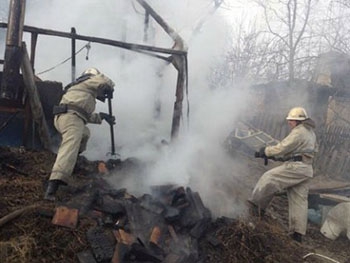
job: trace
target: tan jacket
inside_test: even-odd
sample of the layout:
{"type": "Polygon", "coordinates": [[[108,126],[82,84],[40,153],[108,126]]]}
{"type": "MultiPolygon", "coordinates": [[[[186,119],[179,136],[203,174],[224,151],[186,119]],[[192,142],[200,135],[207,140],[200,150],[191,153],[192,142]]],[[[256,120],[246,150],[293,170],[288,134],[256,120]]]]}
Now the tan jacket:
{"type": "Polygon", "coordinates": [[[113,91],[114,83],[109,78],[102,74],[97,74],[99,75],[92,76],[88,79],[73,86],[68,89],[61,99],[60,104],[65,104],[77,106],[86,112],[89,117],[88,119],[82,114],[76,111],[73,112],[80,117],[86,122],[91,123],[101,123],[102,121],[98,113],[94,113],[96,105],[96,98],[99,92],[100,92],[104,89],[108,89],[113,91]]]}
{"type": "Polygon", "coordinates": [[[317,147],[316,136],[314,130],[314,124],[312,120],[308,119],[292,129],[288,136],[284,138],[281,142],[274,146],[270,146],[266,147],[265,152],[266,156],[270,157],[273,156],[286,159],[290,157],[296,156],[300,155],[303,156],[303,162],[305,159],[307,163],[311,163],[314,156],[315,152],[317,152],[317,147]]]}

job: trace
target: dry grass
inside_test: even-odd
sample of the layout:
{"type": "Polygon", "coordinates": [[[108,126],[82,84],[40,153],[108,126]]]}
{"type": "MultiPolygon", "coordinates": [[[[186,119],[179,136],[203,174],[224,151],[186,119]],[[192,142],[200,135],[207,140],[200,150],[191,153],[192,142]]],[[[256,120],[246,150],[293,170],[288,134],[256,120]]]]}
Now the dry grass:
{"type": "Polygon", "coordinates": [[[0,261],[4,263],[27,263],[32,261],[32,252],[35,250],[36,246],[35,239],[31,237],[27,236],[19,236],[14,238],[13,238],[8,241],[2,242],[0,242],[0,261]]]}

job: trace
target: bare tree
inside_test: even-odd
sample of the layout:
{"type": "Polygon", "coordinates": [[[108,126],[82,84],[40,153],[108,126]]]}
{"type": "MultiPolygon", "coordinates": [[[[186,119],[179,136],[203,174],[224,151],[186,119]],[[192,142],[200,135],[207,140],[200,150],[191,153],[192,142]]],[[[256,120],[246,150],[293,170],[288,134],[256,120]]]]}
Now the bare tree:
{"type": "Polygon", "coordinates": [[[346,8],[350,8],[350,2],[347,0],[332,0],[331,3],[339,4],[340,5],[346,8]]]}
{"type": "Polygon", "coordinates": [[[319,37],[318,43],[320,44],[320,52],[335,51],[339,53],[345,54],[349,54],[350,52],[350,2],[346,1],[337,1],[331,0],[327,8],[328,10],[325,16],[316,23],[315,24],[315,28],[319,37]]]}
{"type": "Polygon", "coordinates": [[[211,77],[211,81],[215,87],[222,86],[233,86],[233,84],[244,83],[255,83],[264,82],[268,78],[271,80],[276,78],[276,65],[279,58],[278,51],[271,49],[269,40],[264,32],[257,30],[256,21],[254,21],[247,26],[243,21],[239,21],[240,24],[236,24],[231,30],[230,38],[228,38],[228,43],[229,49],[220,63],[214,66],[211,77]]]}
{"type": "Polygon", "coordinates": [[[302,45],[303,41],[308,38],[306,29],[309,21],[313,3],[317,3],[319,0],[306,0],[302,1],[298,0],[279,0],[272,3],[271,1],[255,0],[258,5],[263,8],[265,21],[267,26],[268,32],[274,36],[274,40],[276,47],[279,47],[280,55],[282,58],[281,63],[286,63],[288,70],[288,80],[293,81],[295,77],[295,61],[301,57],[305,57],[305,53],[300,56],[300,51],[299,49],[302,45]]]}

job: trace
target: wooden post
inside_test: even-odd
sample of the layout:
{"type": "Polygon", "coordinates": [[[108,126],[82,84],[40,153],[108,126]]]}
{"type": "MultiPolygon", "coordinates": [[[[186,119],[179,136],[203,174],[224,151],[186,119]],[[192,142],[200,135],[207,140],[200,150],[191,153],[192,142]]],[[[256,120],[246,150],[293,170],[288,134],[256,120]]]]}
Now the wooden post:
{"type": "Polygon", "coordinates": [[[0,89],[0,99],[15,100],[19,100],[18,96],[20,93],[20,76],[19,72],[21,60],[21,46],[23,31],[24,22],[25,6],[25,0],[11,0],[10,5],[9,13],[7,34],[6,41],[6,46],[4,59],[3,74],[2,81],[0,89]]]}
{"type": "Polygon", "coordinates": [[[31,46],[30,59],[31,65],[33,69],[34,73],[35,71],[35,66],[34,68],[35,58],[36,49],[38,34],[36,33],[32,33],[31,36],[31,46]]]}
{"type": "Polygon", "coordinates": [[[185,48],[185,45],[183,40],[182,39],[173,28],[170,27],[164,20],[146,1],[142,0],[137,0],[138,3],[145,9],[147,13],[153,17],[153,18],[174,41],[175,43],[175,48],[182,50],[186,49],[185,48]]]}
{"type": "MultiPolygon", "coordinates": [[[[76,50],[76,42],[75,38],[72,37],[71,42],[71,58],[72,56],[71,65],[71,77],[72,83],[76,78],[76,54],[75,56],[76,50]]],[[[71,29],[71,34],[74,35],[76,34],[76,30],[73,26],[71,29]]]]}
{"type": "Polygon", "coordinates": [[[174,107],[172,123],[171,134],[171,138],[172,140],[177,137],[179,131],[181,116],[182,118],[182,105],[184,94],[184,89],[186,81],[187,75],[184,56],[174,56],[174,60],[173,63],[176,68],[178,71],[177,83],[176,88],[176,94],[175,92],[176,99],[174,103],[174,107]]]}
{"type": "Polygon", "coordinates": [[[181,116],[182,116],[182,103],[184,95],[184,88],[186,84],[187,78],[186,62],[187,50],[185,43],[181,37],[177,33],[174,29],[169,26],[159,14],[144,0],[137,0],[138,3],[145,9],[146,13],[150,15],[163,29],[173,40],[175,43],[173,47],[174,50],[179,50],[184,51],[184,54],[178,55],[173,54],[173,64],[178,71],[178,74],[176,90],[176,100],[174,104],[174,109],[172,122],[171,135],[171,140],[177,137],[179,129],[181,116]]]}
{"type": "Polygon", "coordinates": [[[39,134],[39,137],[44,148],[50,150],[51,145],[49,132],[45,117],[39,96],[36,86],[34,76],[33,70],[31,66],[29,56],[26,49],[26,45],[23,41],[22,46],[22,59],[21,68],[25,85],[28,95],[29,103],[31,107],[32,116],[34,121],[37,125],[39,134]]]}

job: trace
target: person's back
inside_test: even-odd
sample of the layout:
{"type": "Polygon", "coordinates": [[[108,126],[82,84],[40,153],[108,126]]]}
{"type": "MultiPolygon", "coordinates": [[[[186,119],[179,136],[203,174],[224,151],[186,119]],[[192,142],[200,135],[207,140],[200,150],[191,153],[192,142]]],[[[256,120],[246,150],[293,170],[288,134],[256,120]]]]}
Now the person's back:
{"type": "MultiPolygon", "coordinates": [[[[83,111],[89,116],[95,111],[96,105],[96,98],[104,102],[104,98],[106,90],[104,89],[109,89],[113,90],[114,83],[109,78],[99,72],[94,75],[92,74],[88,74],[82,75],[82,81],[78,80],[76,84],[73,83],[73,85],[66,89],[66,91],[61,100],[60,104],[73,105],[80,108],[83,111]]],[[[86,122],[91,122],[84,116],[79,116],[84,118],[86,122]]]]}
{"type": "Polygon", "coordinates": [[[90,136],[90,132],[86,124],[91,123],[101,124],[102,120],[106,120],[112,126],[115,122],[115,117],[105,113],[95,113],[96,99],[100,100],[104,102],[107,96],[112,99],[114,83],[108,78],[102,74],[95,68],[91,68],[83,72],[83,73],[77,80],[66,86],[65,93],[62,98],[59,105],[54,110],[55,117],[54,122],[56,129],[60,132],[62,139],[53,168],[50,175],[48,186],[45,193],[44,199],[53,201],[55,198],[55,194],[60,185],[68,185],[72,179],[72,173],[79,153],[85,151],[88,140],[90,136]]]}

